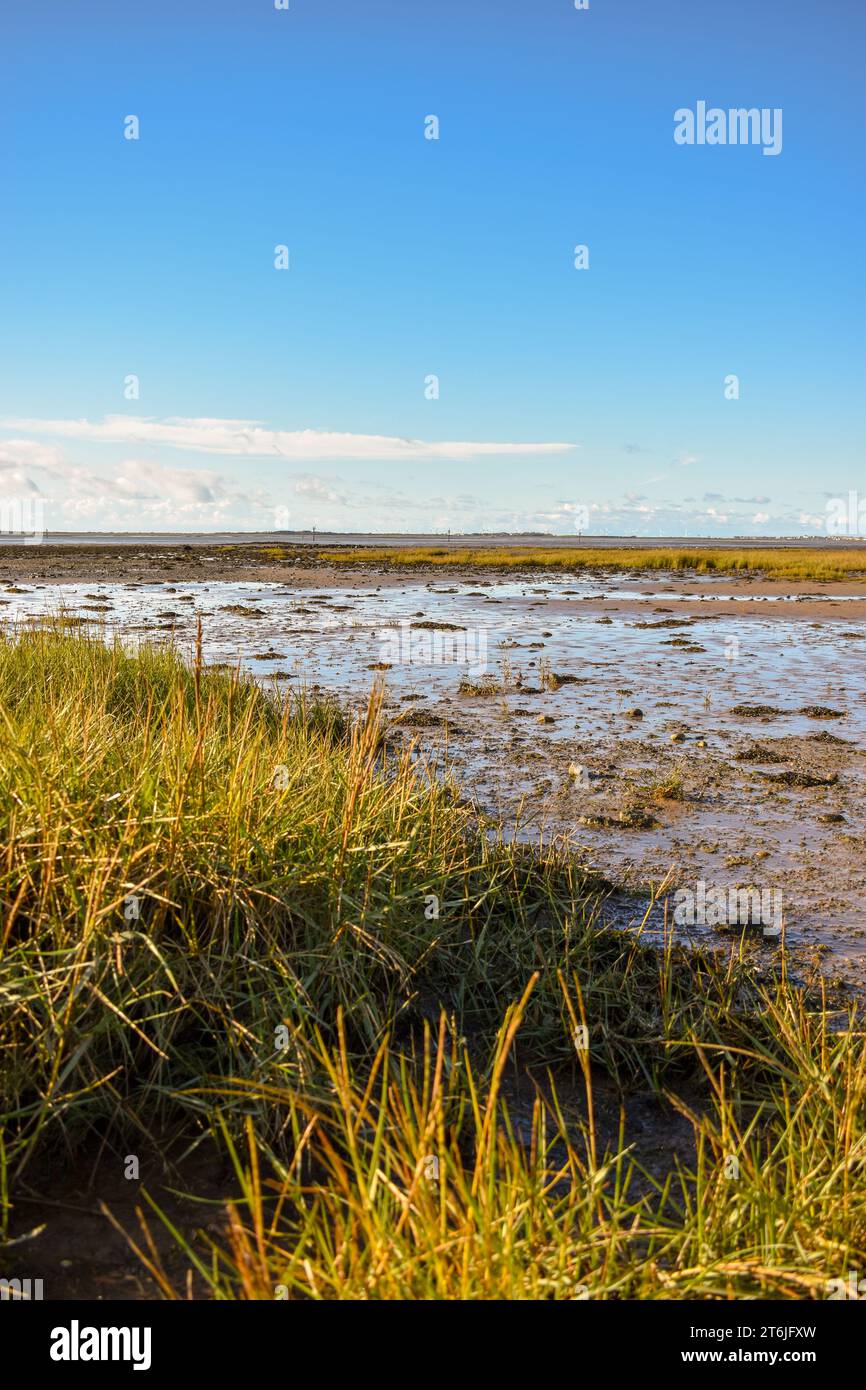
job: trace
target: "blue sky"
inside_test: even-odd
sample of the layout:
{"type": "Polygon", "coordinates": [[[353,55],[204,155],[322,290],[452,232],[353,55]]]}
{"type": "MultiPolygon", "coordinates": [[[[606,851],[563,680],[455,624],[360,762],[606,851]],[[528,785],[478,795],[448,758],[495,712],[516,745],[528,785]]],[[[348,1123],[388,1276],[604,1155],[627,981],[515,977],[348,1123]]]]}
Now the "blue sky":
{"type": "Polygon", "coordinates": [[[860,97],[866,9],[859,0],[729,0],[594,0],[581,12],[571,0],[291,0],[288,12],[265,0],[153,0],[137,5],[108,0],[45,0],[3,12],[0,147],[4,195],[0,234],[0,493],[42,497],[48,529],[239,529],[440,530],[523,529],[648,534],[784,534],[823,530],[828,498],[866,489],[864,434],[863,106],[860,97]],[[782,109],[783,149],[771,158],[758,145],[676,145],[674,111],[708,106],[782,109]],[[589,247],[589,269],[574,269],[575,245],[589,247]],[[439,140],[424,139],[426,116],[439,117],[439,140]],[[289,247],[289,270],[274,269],[276,246],[289,247]],[[123,138],[128,115],[140,120],[139,140],[123,138]],[[739,399],[725,398],[728,376],[739,378],[739,399]]]}

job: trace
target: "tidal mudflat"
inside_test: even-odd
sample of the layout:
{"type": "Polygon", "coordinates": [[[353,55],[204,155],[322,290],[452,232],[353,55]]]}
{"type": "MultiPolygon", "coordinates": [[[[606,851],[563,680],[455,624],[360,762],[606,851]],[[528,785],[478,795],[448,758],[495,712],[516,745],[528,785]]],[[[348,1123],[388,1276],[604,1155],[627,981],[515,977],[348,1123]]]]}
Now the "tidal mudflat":
{"type": "MultiPolygon", "coordinates": [[[[331,565],[298,551],[287,564],[279,548],[228,547],[209,552],[129,550],[121,554],[34,551],[18,560],[0,597],[2,620],[13,628],[62,612],[67,623],[138,641],[167,640],[191,651],[199,623],[208,666],[241,669],[275,690],[304,687],[358,710],[379,683],[393,743],[410,743],[438,777],[450,771],[494,832],[530,843],[558,841],[618,887],[604,909],[613,921],[640,923],[650,939],[666,927],[686,936],[717,941],[744,936],[737,921],[673,920],[678,890],[771,893],[792,959],[803,972],[816,966],[859,989],[866,981],[862,848],[866,826],[866,597],[858,580],[818,583],[633,570],[530,574],[331,565]]],[[[768,951],[779,945],[778,932],[744,934],[768,951]]]]}
{"type": "Polygon", "coordinates": [[[446,570],[345,562],[270,546],[2,552],[0,690],[5,755],[0,764],[0,1118],[4,1179],[0,1219],[1,1277],[38,1279],[50,1298],[423,1299],[823,1298],[864,1261],[863,1115],[866,1101],[858,863],[864,723],[861,667],[866,615],[856,582],[815,585],[618,567],[446,570]]]}

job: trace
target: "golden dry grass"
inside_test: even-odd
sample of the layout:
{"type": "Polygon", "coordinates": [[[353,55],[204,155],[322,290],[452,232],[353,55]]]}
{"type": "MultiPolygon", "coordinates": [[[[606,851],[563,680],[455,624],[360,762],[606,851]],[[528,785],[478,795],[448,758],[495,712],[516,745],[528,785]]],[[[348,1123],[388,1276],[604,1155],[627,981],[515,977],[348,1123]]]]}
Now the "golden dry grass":
{"type": "MultiPolygon", "coordinates": [[[[598,925],[600,886],[564,855],[491,841],[451,786],[384,752],[376,700],[352,727],[330,708],[269,697],[249,681],[210,674],[150,647],[136,655],[59,629],[0,640],[0,834],[0,1251],[20,1194],[32,1200],[33,1157],[52,1150],[72,1166],[94,1137],[107,1146],[174,1131],[193,1149],[206,1139],[230,1155],[235,1171],[223,1235],[172,1231],[213,1296],[222,1299],[489,1299],[825,1297],[829,1281],[866,1262],[866,1055],[857,1015],[837,1016],[774,969],[756,967],[745,945],[732,955],[648,949],[639,936],[598,925]],[[692,1128],[693,1162],[648,1173],[625,1128],[628,1097],[637,1089],[692,1128]],[[623,1120],[600,1133],[596,1097],[613,1087],[623,1120]],[[538,1088],[521,1116],[516,1083],[538,1088]]],[[[144,1240],[141,1253],[165,1297],[182,1296],[144,1240]]]]}
{"type": "Polygon", "coordinates": [[[808,549],[792,548],[764,549],[612,548],[582,549],[550,547],[451,548],[432,546],[406,547],[353,547],[322,549],[318,558],[336,564],[405,568],[421,567],[518,570],[529,569],[577,572],[584,570],[637,570],[759,576],[774,580],[827,582],[866,579],[866,549],[808,549]]]}

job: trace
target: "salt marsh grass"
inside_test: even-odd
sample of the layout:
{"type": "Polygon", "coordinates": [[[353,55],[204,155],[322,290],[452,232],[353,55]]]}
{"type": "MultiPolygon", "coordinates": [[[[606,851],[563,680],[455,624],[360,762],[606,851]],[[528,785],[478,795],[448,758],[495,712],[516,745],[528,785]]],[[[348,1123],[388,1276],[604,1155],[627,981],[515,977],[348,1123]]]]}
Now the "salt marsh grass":
{"type": "Polygon", "coordinates": [[[748,575],[788,581],[826,581],[862,580],[866,575],[866,550],[783,548],[775,549],[649,548],[558,548],[553,544],[548,547],[389,547],[347,547],[319,551],[319,558],[333,564],[355,564],[401,568],[421,567],[514,570],[558,570],[570,572],[585,570],[690,572],[733,576],[748,575]]]}
{"type": "MultiPolygon", "coordinates": [[[[60,629],[24,632],[0,641],[2,859],[0,863],[0,1235],[17,1221],[17,1194],[46,1159],[72,1166],[95,1138],[127,1145],[168,1132],[215,1143],[234,1165],[221,1238],[174,1230],[202,1289],[218,1299],[825,1297],[827,1281],[866,1263],[866,1060],[856,1015],[831,1011],[822,993],[793,986],[775,952],[652,950],[634,933],[601,925],[605,887],[554,847],[530,851],[485,834],[457,788],[406,753],[391,753],[378,694],[354,720],[301,694],[286,698],[148,645],[136,653],[60,629]],[[692,1139],[688,1161],[666,1154],[660,1167],[631,1126],[631,1099],[651,1095],[662,1125],[684,1120],[692,1139]]],[[[164,1297],[184,1297],[142,1231],[129,1233],[164,1297]]],[[[159,1204],[143,1196],[143,1230],[160,1225],[159,1204]]]]}

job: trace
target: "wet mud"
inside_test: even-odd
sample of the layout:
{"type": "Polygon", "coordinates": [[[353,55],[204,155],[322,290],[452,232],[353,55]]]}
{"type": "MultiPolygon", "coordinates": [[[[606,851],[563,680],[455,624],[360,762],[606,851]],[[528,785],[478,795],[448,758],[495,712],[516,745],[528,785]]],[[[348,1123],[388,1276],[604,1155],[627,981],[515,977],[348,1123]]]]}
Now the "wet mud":
{"type": "MultiPolygon", "coordinates": [[[[529,843],[559,841],[623,889],[605,907],[613,921],[638,925],[650,936],[674,927],[676,892],[697,887],[781,892],[783,940],[805,971],[815,968],[860,990],[866,982],[866,919],[863,908],[864,780],[866,776],[866,600],[857,584],[790,585],[770,581],[657,574],[398,574],[315,565],[307,552],[289,564],[243,547],[199,547],[155,554],[130,547],[100,559],[69,547],[0,555],[0,622],[6,630],[62,613],[71,625],[128,641],[167,640],[191,649],[200,620],[205,658],[211,666],[240,667],[276,690],[306,687],[359,707],[375,681],[383,683],[392,741],[408,743],[437,776],[453,771],[490,825],[529,843]]],[[[751,950],[779,950],[772,933],[695,922],[678,933],[695,939],[744,938],[751,950]]]]}

